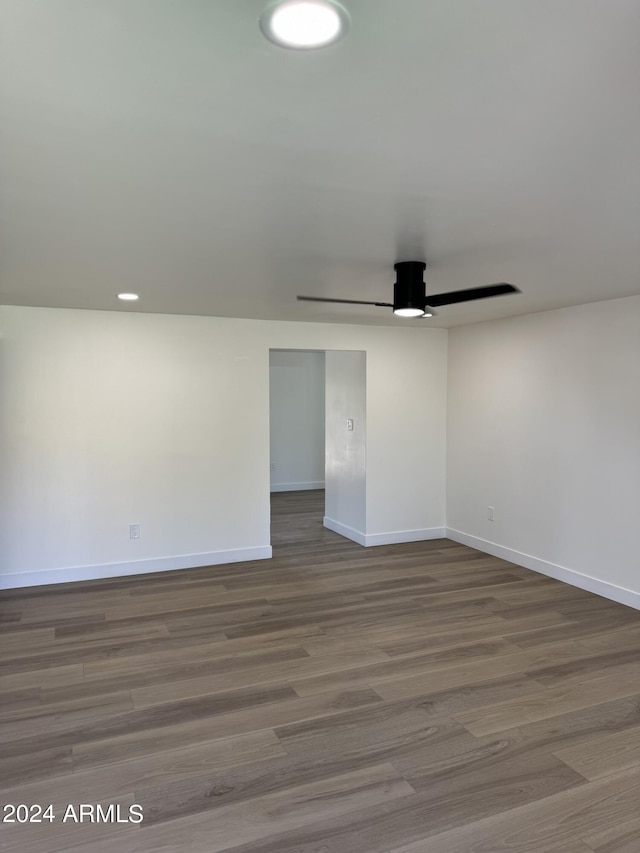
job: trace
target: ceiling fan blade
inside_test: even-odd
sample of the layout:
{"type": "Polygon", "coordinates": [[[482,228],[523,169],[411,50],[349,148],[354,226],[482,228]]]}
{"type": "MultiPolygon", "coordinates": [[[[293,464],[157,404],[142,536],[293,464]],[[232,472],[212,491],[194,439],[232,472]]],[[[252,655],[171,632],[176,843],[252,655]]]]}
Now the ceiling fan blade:
{"type": "Polygon", "coordinates": [[[491,285],[441,294],[427,295],[426,299],[429,306],[436,307],[451,304],[469,301],[512,293],[520,293],[519,289],[510,284],[504,283],[498,283],[491,285]]]}
{"type": "Polygon", "coordinates": [[[393,307],[393,303],[367,301],[347,299],[328,298],[304,296],[297,295],[297,301],[304,301],[330,303],[359,304],[364,305],[371,305],[381,307],[393,307]]]}

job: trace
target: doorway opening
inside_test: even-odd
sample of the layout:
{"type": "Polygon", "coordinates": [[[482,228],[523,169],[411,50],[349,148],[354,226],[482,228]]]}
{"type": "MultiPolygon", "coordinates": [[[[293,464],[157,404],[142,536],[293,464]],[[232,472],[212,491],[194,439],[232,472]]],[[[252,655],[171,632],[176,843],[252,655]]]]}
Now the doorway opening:
{"type": "Polygon", "coordinates": [[[365,514],[366,470],[365,466],[366,410],[366,353],[359,351],[333,351],[271,349],[270,354],[270,468],[271,544],[274,549],[335,539],[335,533],[363,544],[365,539],[365,514]]]}
{"type": "Polygon", "coordinates": [[[271,543],[275,546],[322,538],[325,506],[325,353],[321,351],[299,350],[270,350],[270,481],[271,503],[271,543]]]}

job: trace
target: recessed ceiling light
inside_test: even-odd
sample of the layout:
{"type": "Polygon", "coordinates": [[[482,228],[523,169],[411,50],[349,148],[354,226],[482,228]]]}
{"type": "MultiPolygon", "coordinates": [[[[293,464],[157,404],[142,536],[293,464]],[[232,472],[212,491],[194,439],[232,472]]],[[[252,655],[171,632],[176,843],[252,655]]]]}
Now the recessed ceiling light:
{"type": "Polygon", "coordinates": [[[345,34],[348,27],[349,18],[345,9],[338,3],[333,0],[287,0],[270,4],[260,18],[260,26],[264,35],[272,42],[283,47],[295,49],[312,49],[326,46],[336,41],[345,34]]]}
{"type": "Polygon", "coordinates": [[[117,298],[123,301],[136,301],[139,299],[139,295],[134,293],[120,293],[117,298]]]}

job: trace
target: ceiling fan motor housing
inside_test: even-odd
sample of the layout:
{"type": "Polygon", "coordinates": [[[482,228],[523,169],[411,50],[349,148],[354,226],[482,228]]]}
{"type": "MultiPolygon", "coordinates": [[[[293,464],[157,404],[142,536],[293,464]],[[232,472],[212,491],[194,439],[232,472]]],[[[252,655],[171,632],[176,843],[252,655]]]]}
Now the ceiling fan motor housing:
{"type": "Polygon", "coordinates": [[[426,302],[426,293],[424,279],[424,272],[427,263],[416,261],[407,261],[394,264],[394,269],[397,275],[397,279],[394,285],[394,311],[399,308],[414,308],[424,311],[426,302]]]}

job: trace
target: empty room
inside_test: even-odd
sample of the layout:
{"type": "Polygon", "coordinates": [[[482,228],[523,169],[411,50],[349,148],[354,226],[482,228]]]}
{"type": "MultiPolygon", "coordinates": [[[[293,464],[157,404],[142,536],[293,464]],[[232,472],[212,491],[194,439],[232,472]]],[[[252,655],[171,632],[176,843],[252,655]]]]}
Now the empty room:
{"type": "Polygon", "coordinates": [[[640,0],[0,0],[0,851],[32,853],[639,853],[640,841],[640,107],[640,0]]]}

